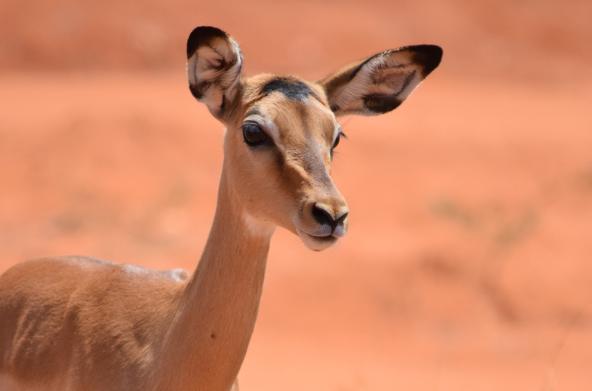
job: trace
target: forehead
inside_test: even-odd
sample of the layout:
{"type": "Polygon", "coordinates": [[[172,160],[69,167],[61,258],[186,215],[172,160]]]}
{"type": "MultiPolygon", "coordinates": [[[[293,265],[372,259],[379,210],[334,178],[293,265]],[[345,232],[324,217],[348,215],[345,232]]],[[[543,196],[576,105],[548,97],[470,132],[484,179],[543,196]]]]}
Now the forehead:
{"type": "Polygon", "coordinates": [[[293,77],[288,77],[269,75],[259,75],[246,80],[244,99],[245,109],[245,118],[251,115],[258,115],[271,122],[284,134],[297,132],[301,130],[308,134],[315,132],[331,137],[337,124],[334,114],[329,108],[326,96],[322,88],[315,84],[293,77]]]}
{"type": "Polygon", "coordinates": [[[290,100],[303,102],[311,96],[320,101],[319,95],[315,93],[309,85],[302,81],[294,78],[280,77],[273,77],[261,85],[260,90],[263,95],[268,95],[274,92],[279,92],[286,98],[290,100]]]}

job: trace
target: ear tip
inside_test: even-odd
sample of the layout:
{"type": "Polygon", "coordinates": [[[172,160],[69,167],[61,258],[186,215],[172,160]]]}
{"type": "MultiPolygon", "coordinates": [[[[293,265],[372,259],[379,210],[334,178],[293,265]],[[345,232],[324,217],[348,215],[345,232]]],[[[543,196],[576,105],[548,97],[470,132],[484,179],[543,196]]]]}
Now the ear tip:
{"type": "Polygon", "coordinates": [[[431,73],[441,62],[443,54],[443,49],[437,45],[425,44],[423,45],[417,45],[412,47],[414,54],[414,61],[423,65],[423,76],[425,77],[431,73]]]}
{"type": "Polygon", "coordinates": [[[200,45],[216,37],[225,38],[228,36],[224,31],[216,27],[210,26],[199,26],[194,28],[190,34],[187,41],[187,58],[189,59],[194,53],[200,45]]]}

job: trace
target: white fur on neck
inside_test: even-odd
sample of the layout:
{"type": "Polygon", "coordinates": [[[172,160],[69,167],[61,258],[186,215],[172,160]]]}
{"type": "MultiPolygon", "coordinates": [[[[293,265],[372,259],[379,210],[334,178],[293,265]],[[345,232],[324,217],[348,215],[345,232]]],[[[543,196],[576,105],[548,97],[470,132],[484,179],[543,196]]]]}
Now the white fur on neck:
{"type": "Polygon", "coordinates": [[[242,216],[244,221],[245,225],[251,234],[258,237],[269,237],[273,234],[275,227],[271,224],[260,220],[253,216],[247,212],[243,212],[242,216]]]}

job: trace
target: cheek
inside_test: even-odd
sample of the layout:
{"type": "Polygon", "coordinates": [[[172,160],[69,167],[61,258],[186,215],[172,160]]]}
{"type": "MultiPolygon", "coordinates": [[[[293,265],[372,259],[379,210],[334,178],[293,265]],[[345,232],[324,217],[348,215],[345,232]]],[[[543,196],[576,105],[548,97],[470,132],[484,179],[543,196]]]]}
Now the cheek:
{"type": "Polygon", "coordinates": [[[285,211],[288,203],[289,197],[285,190],[284,179],[280,170],[276,162],[275,153],[272,151],[266,151],[263,153],[257,154],[253,154],[251,161],[251,169],[245,175],[249,180],[251,186],[255,193],[253,196],[253,203],[267,214],[271,214],[277,218],[278,212],[285,211]]]}
{"type": "Polygon", "coordinates": [[[251,152],[245,145],[240,145],[232,154],[228,155],[228,172],[235,190],[250,213],[257,217],[266,219],[290,229],[293,216],[298,212],[298,202],[297,198],[290,189],[288,176],[283,173],[282,168],[274,151],[261,151],[251,152]]]}

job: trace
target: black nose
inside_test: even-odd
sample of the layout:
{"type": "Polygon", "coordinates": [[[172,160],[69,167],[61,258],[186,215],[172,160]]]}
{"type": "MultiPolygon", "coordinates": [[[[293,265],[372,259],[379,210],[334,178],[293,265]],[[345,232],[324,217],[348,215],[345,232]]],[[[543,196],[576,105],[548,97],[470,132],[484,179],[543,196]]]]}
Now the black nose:
{"type": "Polygon", "coordinates": [[[343,213],[342,215],[335,219],[332,213],[321,207],[317,204],[314,204],[312,208],[312,214],[315,220],[321,225],[326,224],[332,227],[333,231],[337,226],[339,224],[343,224],[344,221],[348,214],[347,212],[343,213]]]}

